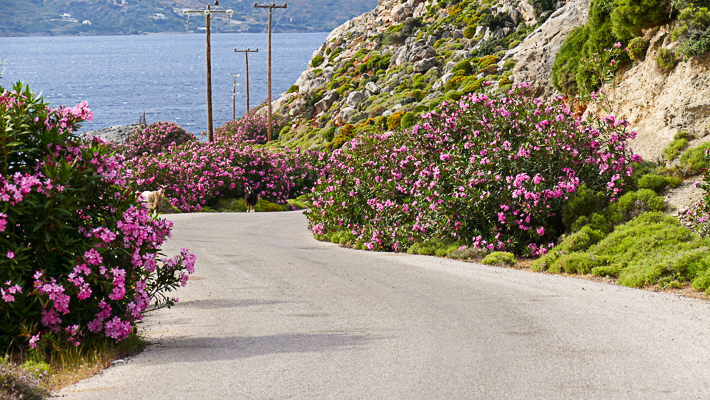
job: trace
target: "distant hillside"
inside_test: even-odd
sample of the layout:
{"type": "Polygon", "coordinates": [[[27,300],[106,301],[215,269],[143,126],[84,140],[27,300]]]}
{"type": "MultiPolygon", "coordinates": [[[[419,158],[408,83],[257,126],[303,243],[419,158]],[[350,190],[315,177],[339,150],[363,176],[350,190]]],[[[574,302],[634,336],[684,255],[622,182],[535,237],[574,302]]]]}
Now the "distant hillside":
{"type": "MultiPolygon", "coordinates": [[[[184,8],[204,9],[206,3],[199,0],[3,0],[0,9],[0,36],[96,35],[164,33],[195,32],[206,25],[204,18],[193,15],[187,22],[181,13],[184,8]]],[[[287,10],[273,10],[275,32],[299,32],[330,31],[349,19],[372,9],[376,6],[378,0],[293,0],[288,2],[287,10]]],[[[267,11],[262,9],[255,10],[250,0],[220,0],[219,9],[232,9],[234,13],[232,20],[220,17],[213,19],[213,30],[219,32],[262,32],[267,22],[267,11]]]]}

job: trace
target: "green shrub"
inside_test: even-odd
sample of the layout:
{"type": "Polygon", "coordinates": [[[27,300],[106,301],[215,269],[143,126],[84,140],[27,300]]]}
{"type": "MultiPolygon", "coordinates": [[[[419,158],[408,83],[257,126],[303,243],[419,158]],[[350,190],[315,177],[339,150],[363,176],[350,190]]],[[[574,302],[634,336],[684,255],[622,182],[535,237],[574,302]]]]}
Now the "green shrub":
{"type": "Polygon", "coordinates": [[[677,41],[680,37],[685,35],[689,32],[689,28],[687,24],[682,24],[673,30],[671,35],[672,39],[672,41],[677,41]]]}
{"type": "Polygon", "coordinates": [[[615,36],[621,39],[630,39],[641,34],[641,30],[668,20],[669,13],[665,8],[661,0],[613,0],[613,5],[614,9],[611,13],[611,19],[615,36]]]}
{"type": "Polygon", "coordinates": [[[446,92],[458,89],[462,83],[466,80],[466,78],[462,76],[455,76],[449,80],[446,84],[444,88],[445,93],[446,92]]]}
{"type": "Polygon", "coordinates": [[[585,253],[572,253],[570,254],[566,254],[561,256],[548,268],[550,272],[556,273],[565,272],[571,274],[587,274],[592,273],[593,268],[600,266],[600,261],[596,256],[585,253]]]}
{"type": "Polygon", "coordinates": [[[668,161],[672,161],[676,159],[681,151],[686,148],[689,142],[686,138],[682,138],[673,141],[664,151],[665,156],[668,161]]]}
{"type": "Polygon", "coordinates": [[[638,183],[638,187],[642,189],[650,189],[656,192],[660,192],[662,190],[667,186],[675,188],[682,184],[682,180],[678,178],[674,177],[667,176],[655,174],[645,174],[639,179],[638,183]]]}
{"type": "Polygon", "coordinates": [[[582,273],[591,273],[598,276],[619,277],[619,284],[635,287],[654,285],[679,287],[682,282],[692,282],[694,287],[699,290],[707,290],[710,285],[710,255],[706,250],[710,243],[709,239],[701,239],[679,223],[674,217],[658,212],[649,212],[640,215],[629,222],[619,226],[610,234],[591,247],[587,247],[585,236],[579,233],[569,237],[546,255],[533,263],[533,269],[553,272],[582,273]]]}
{"type": "Polygon", "coordinates": [[[333,140],[336,128],[335,127],[331,127],[324,132],[324,138],[326,142],[330,142],[333,140]]]}
{"type": "Polygon", "coordinates": [[[581,26],[574,29],[566,38],[556,56],[551,75],[553,84],[556,89],[563,93],[577,93],[577,81],[576,83],[577,68],[580,62],[586,55],[584,51],[584,47],[589,38],[589,28],[585,26],[581,26]]]}
{"type": "Polygon", "coordinates": [[[415,106],[412,112],[415,114],[420,114],[429,111],[429,107],[425,105],[421,104],[420,104],[416,106],[415,106]]]}
{"type": "Polygon", "coordinates": [[[325,61],[324,57],[320,55],[316,55],[311,61],[311,65],[314,69],[315,68],[319,66],[325,61]]]}
{"type": "Polygon", "coordinates": [[[678,61],[676,55],[674,51],[666,48],[660,48],[655,59],[656,62],[659,67],[666,71],[670,71],[674,69],[678,61]]]}
{"type": "Polygon", "coordinates": [[[522,44],[523,41],[521,40],[514,40],[508,45],[508,49],[510,50],[515,48],[521,44],[522,44]]]}
{"type": "Polygon", "coordinates": [[[710,159],[705,156],[705,151],[710,149],[710,142],[708,142],[696,147],[686,151],[681,157],[680,160],[681,164],[689,166],[691,170],[690,173],[697,173],[704,169],[710,168],[710,159]]]}
{"type": "Polygon", "coordinates": [[[516,265],[517,261],[512,253],[504,252],[492,252],[485,257],[482,261],[483,264],[490,265],[506,265],[511,266],[516,265]]]}
{"type": "Polygon", "coordinates": [[[463,30],[464,38],[469,39],[473,38],[475,34],[477,26],[475,25],[469,25],[463,30]]]}
{"type": "Polygon", "coordinates": [[[614,215],[619,215],[622,217],[621,221],[628,221],[643,213],[650,212],[659,212],[665,210],[664,198],[656,194],[653,190],[647,189],[640,189],[637,191],[628,193],[620,197],[618,202],[613,204],[609,207],[614,215]]]}
{"type": "Polygon", "coordinates": [[[499,60],[498,56],[492,55],[488,55],[486,56],[481,58],[477,63],[478,69],[482,69],[498,62],[499,60]]]}
{"type": "Polygon", "coordinates": [[[563,222],[567,228],[572,227],[575,222],[582,216],[588,217],[594,213],[602,210],[607,204],[608,200],[604,193],[600,192],[595,192],[587,188],[587,185],[581,185],[567,203],[562,207],[562,214],[563,222]]]}
{"type": "Polygon", "coordinates": [[[511,58],[512,59],[509,59],[504,63],[503,68],[507,70],[511,70],[516,66],[517,62],[511,58]]]}
{"type": "Polygon", "coordinates": [[[389,117],[387,119],[387,126],[389,130],[392,130],[397,129],[400,127],[402,118],[405,114],[407,112],[403,111],[400,111],[393,114],[389,117]]]}
{"type": "Polygon", "coordinates": [[[473,71],[473,67],[469,61],[467,60],[463,60],[455,65],[452,70],[453,73],[460,72],[461,72],[466,76],[470,75],[473,71]]]}
{"type": "Polygon", "coordinates": [[[401,122],[401,127],[405,129],[411,128],[411,127],[415,125],[417,121],[416,115],[410,112],[408,112],[402,117],[401,122]]]}
{"type": "Polygon", "coordinates": [[[297,85],[292,85],[288,90],[286,93],[288,94],[292,93],[296,93],[299,92],[299,86],[297,85]]]}
{"type": "Polygon", "coordinates": [[[638,61],[642,61],[645,57],[649,44],[647,40],[642,37],[636,37],[631,40],[628,45],[629,53],[628,53],[631,60],[638,61]]]}

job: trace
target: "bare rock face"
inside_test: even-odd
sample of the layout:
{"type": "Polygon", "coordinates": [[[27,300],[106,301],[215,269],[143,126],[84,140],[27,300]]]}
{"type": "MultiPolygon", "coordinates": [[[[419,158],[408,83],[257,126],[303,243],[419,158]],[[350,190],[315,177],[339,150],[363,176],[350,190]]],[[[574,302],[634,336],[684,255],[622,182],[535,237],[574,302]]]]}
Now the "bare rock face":
{"type": "Polygon", "coordinates": [[[381,91],[381,89],[376,83],[372,82],[368,82],[365,86],[365,90],[366,90],[368,95],[371,96],[378,95],[381,91]]]}
{"type": "Polygon", "coordinates": [[[421,60],[431,58],[437,56],[437,51],[433,47],[429,46],[424,46],[416,49],[412,51],[411,55],[409,57],[409,62],[414,63],[421,60]]]}
{"type": "Polygon", "coordinates": [[[534,7],[525,0],[518,3],[517,11],[521,13],[522,18],[528,26],[533,25],[537,23],[537,17],[535,16],[534,7]]]}
{"type": "Polygon", "coordinates": [[[405,4],[400,4],[393,7],[391,14],[394,23],[399,23],[404,22],[408,17],[412,16],[412,10],[409,5],[405,4]]]}
{"type": "Polygon", "coordinates": [[[348,119],[349,119],[356,114],[357,114],[357,111],[353,108],[347,107],[343,109],[339,112],[338,119],[338,125],[342,125],[346,123],[348,119]]]}
{"type": "Polygon", "coordinates": [[[314,107],[318,113],[325,112],[329,110],[334,103],[334,102],[338,100],[339,95],[335,90],[331,90],[324,94],[322,99],[314,105],[314,107]]]}
{"type": "Polygon", "coordinates": [[[143,128],[140,124],[135,125],[119,126],[112,126],[105,129],[93,131],[88,131],[80,134],[79,136],[83,138],[93,137],[100,138],[109,142],[120,144],[126,143],[131,135],[139,129],[143,128]]]}
{"type": "Polygon", "coordinates": [[[433,68],[437,66],[437,58],[435,57],[434,57],[422,60],[415,63],[413,68],[414,72],[419,73],[424,73],[433,68]]]}
{"type": "Polygon", "coordinates": [[[518,63],[512,72],[516,82],[528,81],[533,84],[532,88],[535,96],[547,100],[558,95],[551,82],[551,72],[555,57],[568,34],[576,27],[587,23],[590,0],[570,0],[566,5],[553,13],[547,21],[534,32],[525,39],[521,45],[509,51],[504,58],[507,59],[512,57],[518,63]]]}
{"type": "MultiPolygon", "coordinates": [[[[677,132],[683,130],[696,139],[689,142],[689,149],[710,140],[710,54],[690,58],[687,62],[681,62],[670,72],[663,71],[657,65],[654,59],[660,47],[669,47],[671,41],[670,28],[665,26],[652,35],[645,60],[617,77],[618,87],[607,91],[613,114],[628,119],[638,136],[630,145],[634,151],[645,159],[654,160],[663,157],[663,151],[672,141],[677,132]]],[[[587,112],[601,114],[599,107],[592,105],[587,112]]]]}
{"type": "Polygon", "coordinates": [[[366,99],[366,97],[364,93],[358,91],[354,91],[347,97],[346,102],[347,106],[356,109],[360,103],[366,99]]]}

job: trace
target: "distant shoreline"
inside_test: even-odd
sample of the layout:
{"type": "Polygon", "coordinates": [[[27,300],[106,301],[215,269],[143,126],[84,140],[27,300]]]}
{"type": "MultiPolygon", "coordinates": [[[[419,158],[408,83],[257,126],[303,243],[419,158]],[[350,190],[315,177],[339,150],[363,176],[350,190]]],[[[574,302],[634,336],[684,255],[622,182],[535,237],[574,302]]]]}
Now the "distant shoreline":
{"type": "MultiPolygon", "coordinates": [[[[25,34],[19,35],[4,35],[0,34],[0,38],[34,37],[89,37],[112,36],[147,36],[170,35],[195,34],[204,34],[204,31],[190,31],[186,32],[182,31],[169,31],[165,32],[152,32],[130,33],[104,33],[98,34],[58,35],[25,34]]],[[[293,33],[302,34],[329,33],[332,31],[328,30],[329,31],[275,31],[274,34],[293,33]]],[[[212,31],[212,35],[223,34],[258,34],[262,32],[248,32],[226,31],[228,32],[220,31],[212,31]]]]}

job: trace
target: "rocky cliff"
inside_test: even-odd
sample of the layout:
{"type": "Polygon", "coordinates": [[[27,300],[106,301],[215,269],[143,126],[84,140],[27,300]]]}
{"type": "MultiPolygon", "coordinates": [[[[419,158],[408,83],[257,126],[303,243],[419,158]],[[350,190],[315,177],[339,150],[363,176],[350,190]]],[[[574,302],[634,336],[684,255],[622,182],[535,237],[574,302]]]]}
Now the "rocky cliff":
{"type": "MultiPolygon", "coordinates": [[[[538,1],[471,2],[467,1],[380,0],[375,9],[349,21],[332,31],[326,42],[314,52],[312,61],[289,92],[274,103],[275,109],[294,117],[294,124],[283,132],[280,140],[285,145],[334,146],[360,132],[381,128],[388,129],[408,124],[443,101],[475,91],[502,93],[514,82],[530,81],[533,94],[546,100],[562,95],[551,84],[551,70],[564,40],[574,28],[586,24],[589,19],[590,0],[572,0],[541,8],[538,1]]],[[[662,159],[664,150],[681,131],[691,140],[687,149],[710,141],[710,55],[691,57],[681,62],[669,73],[654,61],[660,48],[672,48],[677,45],[672,38],[673,22],[643,31],[649,45],[644,59],[625,64],[617,73],[618,87],[607,87],[614,114],[628,119],[638,134],[633,149],[647,160],[662,159]]],[[[587,112],[602,113],[593,104],[587,112]]]]}

